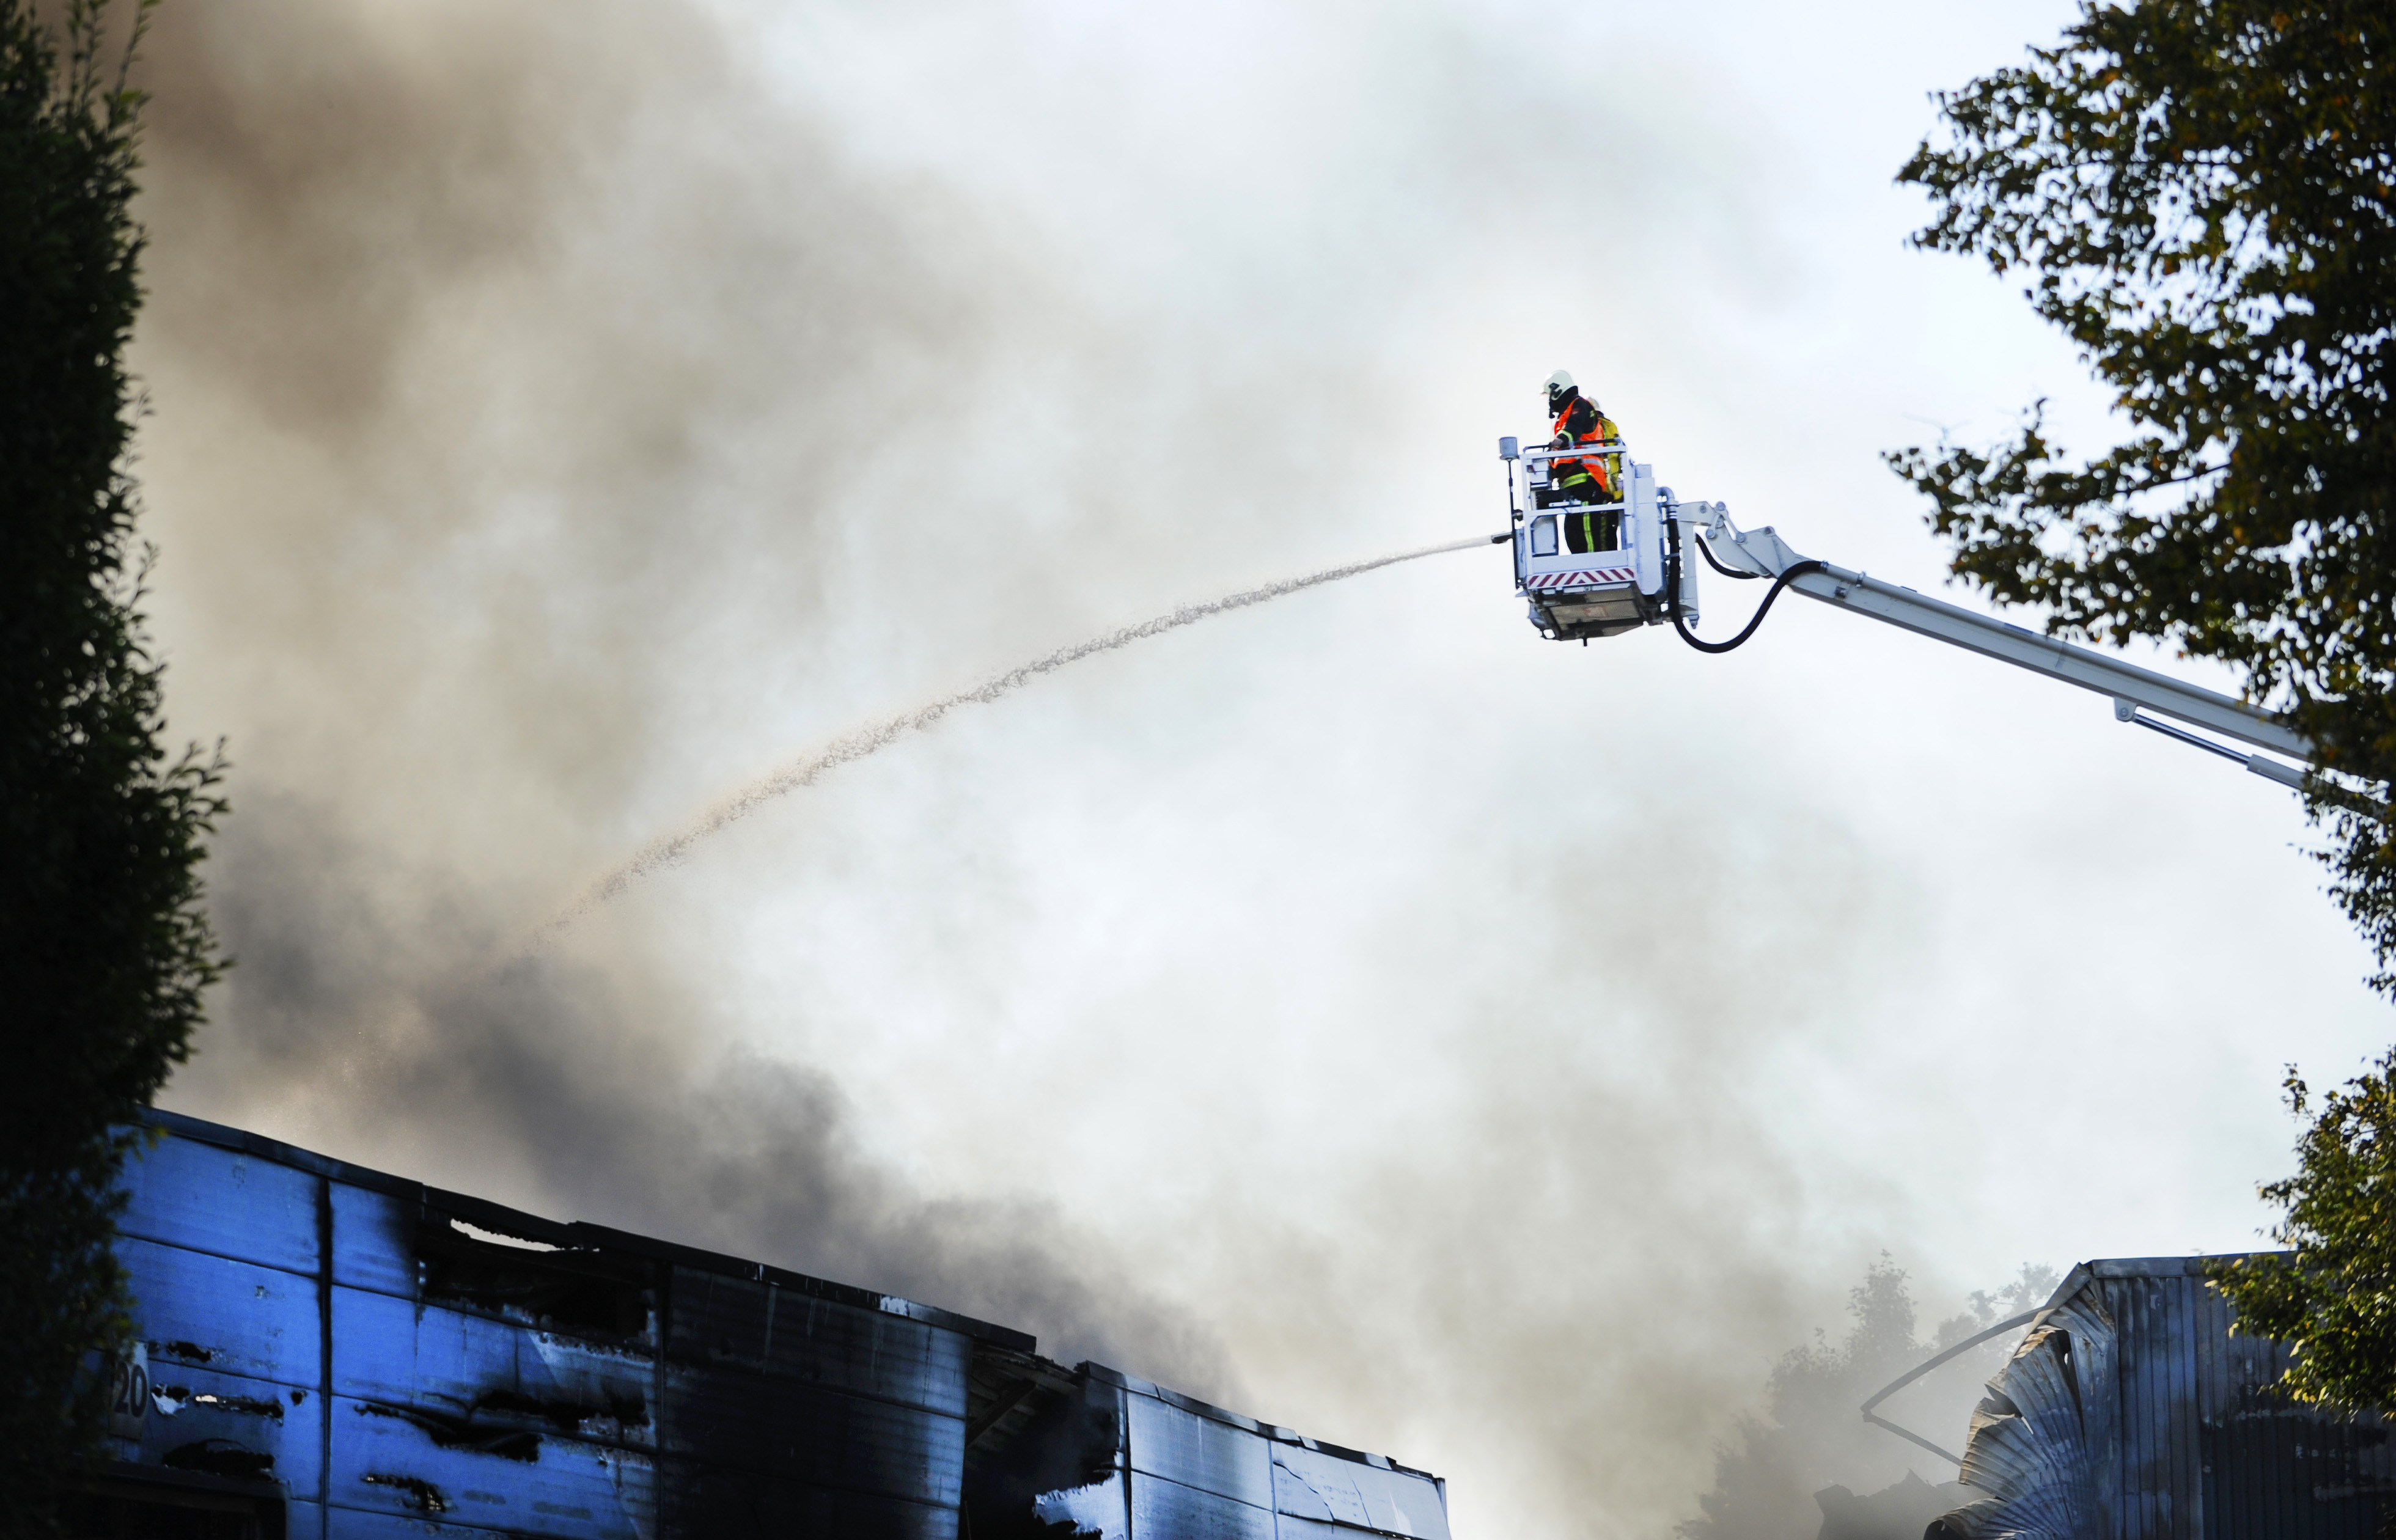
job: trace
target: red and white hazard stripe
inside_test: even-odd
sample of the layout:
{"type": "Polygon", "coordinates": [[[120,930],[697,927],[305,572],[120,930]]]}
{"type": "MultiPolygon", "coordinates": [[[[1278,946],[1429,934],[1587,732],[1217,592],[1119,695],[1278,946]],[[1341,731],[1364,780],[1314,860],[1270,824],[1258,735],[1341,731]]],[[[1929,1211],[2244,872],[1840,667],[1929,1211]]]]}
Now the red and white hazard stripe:
{"type": "Polygon", "coordinates": [[[1635,580],[1635,568],[1621,567],[1533,575],[1526,580],[1525,587],[1531,591],[1547,591],[1568,588],[1626,582],[1635,580]]]}

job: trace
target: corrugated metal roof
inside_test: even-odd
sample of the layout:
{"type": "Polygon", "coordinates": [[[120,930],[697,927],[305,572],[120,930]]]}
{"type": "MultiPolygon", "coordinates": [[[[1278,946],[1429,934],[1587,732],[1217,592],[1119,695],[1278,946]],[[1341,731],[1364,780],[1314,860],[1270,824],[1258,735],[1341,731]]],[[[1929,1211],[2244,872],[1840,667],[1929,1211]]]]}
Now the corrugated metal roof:
{"type": "Polygon", "coordinates": [[[2339,1417],[2292,1403],[2274,1387],[2289,1354],[2279,1342],[2231,1333],[2231,1308],[2203,1280],[2203,1257],[2104,1259],[2076,1267],[2037,1317],[1974,1415],[1961,1479],[1984,1495],[1933,1526],[1965,1540],[2371,1540],[2384,1502],[2396,1495],[2396,1451],[2379,1416],[2339,1417]]]}

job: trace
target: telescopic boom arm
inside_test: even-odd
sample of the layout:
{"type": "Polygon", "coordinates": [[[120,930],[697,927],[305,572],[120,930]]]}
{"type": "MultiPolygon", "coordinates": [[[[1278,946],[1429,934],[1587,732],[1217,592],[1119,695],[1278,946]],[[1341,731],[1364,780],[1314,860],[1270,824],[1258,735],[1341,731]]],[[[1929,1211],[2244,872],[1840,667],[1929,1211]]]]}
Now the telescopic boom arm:
{"type": "Polygon", "coordinates": [[[1725,569],[1771,579],[1806,597],[1923,634],[2110,697],[2117,720],[2143,726],[2241,763],[2252,773],[2299,789],[2315,756],[2310,744],[2268,714],[2238,699],[2180,682],[2109,656],[2053,639],[1870,577],[1798,555],[1769,526],[1746,532],[1736,529],[1722,504],[1692,502],[1672,506],[1671,518],[1694,525],[1706,549],[1725,569]],[[2228,747],[2156,717],[2163,717],[2301,762],[2294,765],[2228,747]]]}

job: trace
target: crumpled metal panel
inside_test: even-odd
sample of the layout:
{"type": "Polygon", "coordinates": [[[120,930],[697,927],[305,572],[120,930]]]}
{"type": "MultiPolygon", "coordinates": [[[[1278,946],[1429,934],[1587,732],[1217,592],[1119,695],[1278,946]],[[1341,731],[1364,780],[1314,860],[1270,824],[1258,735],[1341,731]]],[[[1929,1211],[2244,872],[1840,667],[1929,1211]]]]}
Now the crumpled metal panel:
{"type": "Polygon", "coordinates": [[[1973,1420],[1961,1479],[1986,1495],[1941,1520],[1933,1532],[1972,1540],[2372,1540],[2385,1503],[2396,1508],[2396,1452],[2386,1422],[2375,1415],[2342,1417],[2290,1403],[2274,1387],[2288,1360],[2285,1348],[2270,1340],[2231,1334],[2231,1310],[2202,1276],[2207,1257],[2095,1260],[2072,1270],[1998,1375],[1973,1420]]]}
{"type": "Polygon", "coordinates": [[[1118,1468],[1102,1480],[1041,1494],[1033,1502],[1032,1514],[1038,1522],[1049,1525],[1071,1525],[1075,1540],[1126,1540],[1130,1533],[1130,1512],[1125,1484],[1126,1473],[1118,1468]]]}
{"type": "Polygon", "coordinates": [[[2118,1418],[2116,1326],[2096,1276],[2083,1266],[2067,1277],[1996,1377],[1972,1420],[1961,1478],[1965,1486],[1990,1494],[1945,1519],[1947,1529],[1973,1540],[2112,1540],[2117,1483],[2113,1477],[2118,1418]]]}
{"type": "Polygon", "coordinates": [[[1963,1475],[1964,1485],[1991,1494],[1950,1517],[1950,1527],[1976,1540],[2003,1535],[2033,1540],[2105,1540],[2110,1532],[2096,1491],[2092,1446],[2105,1437],[2102,1424],[2092,1427],[2082,1378],[2089,1344],[2060,1324],[2036,1325],[1974,1416],[1963,1475]]]}

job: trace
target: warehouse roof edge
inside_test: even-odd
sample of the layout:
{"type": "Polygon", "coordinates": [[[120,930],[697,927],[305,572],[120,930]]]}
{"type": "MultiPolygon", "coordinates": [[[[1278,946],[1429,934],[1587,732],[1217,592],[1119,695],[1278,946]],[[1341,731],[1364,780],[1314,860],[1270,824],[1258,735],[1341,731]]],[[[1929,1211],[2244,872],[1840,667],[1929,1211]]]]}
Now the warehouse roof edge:
{"type": "Polygon", "coordinates": [[[177,1113],[152,1110],[141,1121],[159,1136],[129,1161],[118,1252],[133,1281],[137,1353],[116,1368],[116,1463],[73,1513],[78,1540],[202,1520],[229,1540],[438,1533],[449,1540],[813,1533],[994,1538],[1073,1531],[1133,1540],[1198,1533],[1326,1540],[1335,1533],[1447,1538],[1444,1482],[1384,1457],[1311,1440],[1094,1362],[1067,1367],[1038,1356],[1032,1335],[913,1300],[601,1226],[551,1220],[177,1113]]]}

